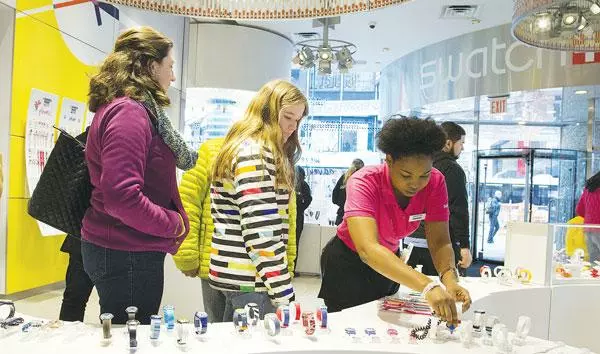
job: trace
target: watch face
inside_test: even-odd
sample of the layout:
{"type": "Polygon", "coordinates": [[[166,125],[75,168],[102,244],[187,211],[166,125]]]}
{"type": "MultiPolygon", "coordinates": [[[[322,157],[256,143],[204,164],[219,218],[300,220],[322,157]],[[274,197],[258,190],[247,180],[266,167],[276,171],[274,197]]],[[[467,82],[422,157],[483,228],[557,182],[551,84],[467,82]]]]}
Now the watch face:
{"type": "Polygon", "coordinates": [[[112,50],[115,38],[119,28],[119,9],[113,5],[105,2],[95,0],[84,2],[64,0],[53,0],[54,11],[57,23],[62,36],[65,43],[74,56],[86,65],[98,65],[112,50]]]}
{"type": "Polygon", "coordinates": [[[14,308],[14,303],[11,301],[0,301],[0,319],[7,319],[13,316],[15,311],[14,308]]]}

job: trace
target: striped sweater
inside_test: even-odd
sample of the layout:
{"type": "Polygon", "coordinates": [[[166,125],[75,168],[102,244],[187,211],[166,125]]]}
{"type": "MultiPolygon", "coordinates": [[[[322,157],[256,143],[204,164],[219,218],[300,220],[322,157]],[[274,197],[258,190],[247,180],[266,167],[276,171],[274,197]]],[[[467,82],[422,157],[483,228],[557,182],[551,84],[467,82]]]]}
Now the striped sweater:
{"type": "Polygon", "coordinates": [[[237,156],[232,163],[233,180],[216,180],[211,183],[211,211],[215,228],[212,240],[212,249],[209,268],[209,281],[212,287],[220,290],[250,292],[266,292],[275,304],[287,303],[295,297],[287,264],[286,250],[288,241],[289,219],[288,203],[289,191],[281,189],[275,190],[275,167],[272,153],[256,141],[249,139],[240,145],[237,156]]]}

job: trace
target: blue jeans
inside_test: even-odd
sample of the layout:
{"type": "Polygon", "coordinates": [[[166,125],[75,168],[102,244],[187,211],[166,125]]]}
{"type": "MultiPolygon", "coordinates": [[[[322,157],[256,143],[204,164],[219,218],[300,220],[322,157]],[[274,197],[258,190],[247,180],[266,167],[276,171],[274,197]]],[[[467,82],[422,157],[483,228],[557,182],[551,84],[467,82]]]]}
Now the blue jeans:
{"type": "Polygon", "coordinates": [[[215,290],[221,293],[225,300],[225,306],[223,314],[223,322],[232,322],[234,310],[239,308],[243,309],[248,303],[255,303],[259,306],[260,314],[260,318],[262,319],[266,313],[274,313],[276,310],[266,292],[249,292],[227,291],[215,290]]]}
{"type": "Polygon", "coordinates": [[[490,228],[489,231],[488,241],[493,241],[493,239],[495,235],[498,231],[500,227],[499,224],[498,220],[498,216],[493,215],[489,215],[490,228]]]}
{"type": "Polygon", "coordinates": [[[209,279],[201,279],[202,295],[203,299],[204,309],[208,316],[209,322],[223,322],[225,309],[226,298],[222,291],[212,288],[209,284],[209,279]]]}
{"type": "Polygon", "coordinates": [[[164,265],[165,253],[159,252],[134,252],[114,250],[95,245],[88,242],[82,241],[82,252],[84,269],[96,287],[99,297],[101,313],[112,313],[114,317],[111,323],[118,324],[125,324],[127,320],[126,307],[135,306],[139,309],[135,318],[143,324],[149,324],[151,315],[159,313],[159,309],[162,297],[164,284],[164,265]]]}

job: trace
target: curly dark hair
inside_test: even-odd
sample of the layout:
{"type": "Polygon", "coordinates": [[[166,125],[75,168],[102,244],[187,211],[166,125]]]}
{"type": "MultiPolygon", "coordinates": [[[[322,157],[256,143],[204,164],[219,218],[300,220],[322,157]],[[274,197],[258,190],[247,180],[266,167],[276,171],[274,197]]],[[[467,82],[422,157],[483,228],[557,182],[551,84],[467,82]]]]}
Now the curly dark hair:
{"type": "Polygon", "coordinates": [[[415,117],[393,116],[386,121],[377,135],[377,147],[384,153],[390,155],[395,161],[399,158],[414,156],[431,156],[442,149],[446,141],[446,134],[431,118],[421,119],[415,117]]]}

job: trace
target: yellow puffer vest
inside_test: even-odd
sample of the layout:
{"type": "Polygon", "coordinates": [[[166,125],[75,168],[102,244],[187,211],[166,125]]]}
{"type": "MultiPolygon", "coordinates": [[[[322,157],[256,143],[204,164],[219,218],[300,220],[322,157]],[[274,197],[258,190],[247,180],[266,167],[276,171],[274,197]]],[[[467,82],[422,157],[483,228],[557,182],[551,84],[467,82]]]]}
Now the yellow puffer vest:
{"type": "MultiPolygon", "coordinates": [[[[200,147],[198,152],[199,156],[195,167],[184,174],[179,189],[184,208],[189,218],[190,230],[186,238],[173,258],[178,269],[187,271],[199,268],[200,278],[208,279],[209,263],[210,259],[212,238],[214,231],[214,226],[211,214],[210,187],[210,175],[214,161],[224,141],[223,137],[206,141],[200,147]]],[[[289,204],[289,229],[287,253],[288,270],[293,277],[294,264],[296,257],[296,202],[295,193],[291,193],[289,204]]]]}

